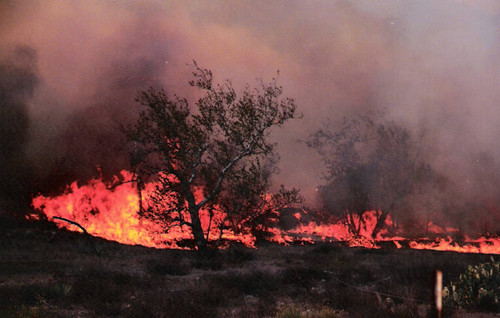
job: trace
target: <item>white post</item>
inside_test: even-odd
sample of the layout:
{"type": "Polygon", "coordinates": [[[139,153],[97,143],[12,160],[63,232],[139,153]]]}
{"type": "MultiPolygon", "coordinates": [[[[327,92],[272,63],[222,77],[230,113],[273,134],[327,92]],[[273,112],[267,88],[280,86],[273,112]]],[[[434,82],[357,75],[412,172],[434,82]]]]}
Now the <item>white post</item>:
{"type": "Polygon", "coordinates": [[[435,275],[435,283],[434,290],[435,302],[435,306],[437,314],[437,318],[441,318],[442,308],[442,283],[443,275],[441,271],[440,270],[436,270],[435,275]]]}

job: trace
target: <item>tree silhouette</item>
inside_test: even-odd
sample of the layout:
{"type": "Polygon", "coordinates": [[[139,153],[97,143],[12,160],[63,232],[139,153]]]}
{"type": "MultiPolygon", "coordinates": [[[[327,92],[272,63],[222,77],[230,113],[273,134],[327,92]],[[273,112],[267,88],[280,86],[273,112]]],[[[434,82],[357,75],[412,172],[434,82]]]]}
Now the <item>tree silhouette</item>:
{"type": "MultiPolygon", "coordinates": [[[[139,93],[138,101],[145,107],[134,126],[125,127],[127,138],[135,143],[134,160],[141,174],[155,177],[159,183],[152,197],[153,205],[142,211],[143,216],[160,222],[182,226],[186,225],[191,229],[197,249],[206,249],[208,242],[208,234],[201,226],[200,213],[202,208],[211,212],[216,205],[227,212],[223,224],[233,222],[236,226],[248,219],[257,207],[263,207],[263,202],[269,202],[265,195],[269,188],[269,179],[276,171],[276,156],[273,143],[268,139],[271,128],[281,126],[290,119],[297,117],[294,99],[281,98],[282,90],[275,78],[268,84],[262,82],[255,88],[246,87],[241,93],[237,93],[229,80],[214,86],[212,71],[199,67],[194,61],[194,79],[188,84],[201,90],[202,95],[191,108],[186,98],[169,97],[164,90],[150,89],[139,93]]],[[[284,191],[273,196],[288,198],[280,204],[292,202],[298,198],[296,190],[284,191]]]]}
{"type": "Polygon", "coordinates": [[[395,217],[407,208],[408,199],[425,186],[429,188],[436,178],[436,173],[424,160],[420,147],[408,130],[394,122],[386,120],[381,112],[369,114],[351,118],[345,118],[341,124],[334,127],[330,122],[310,136],[306,143],[310,147],[317,150],[325,163],[326,169],[324,176],[325,183],[319,187],[319,197],[326,210],[334,214],[344,217],[352,234],[358,235],[363,222],[362,217],[367,210],[377,210],[377,222],[372,232],[373,238],[383,229],[389,212],[395,217]]]}

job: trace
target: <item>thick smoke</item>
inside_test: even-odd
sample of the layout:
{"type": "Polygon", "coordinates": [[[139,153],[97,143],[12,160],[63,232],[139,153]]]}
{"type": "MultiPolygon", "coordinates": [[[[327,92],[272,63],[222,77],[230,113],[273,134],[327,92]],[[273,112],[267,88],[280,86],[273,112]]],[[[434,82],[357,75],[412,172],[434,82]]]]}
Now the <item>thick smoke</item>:
{"type": "Polygon", "coordinates": [[[36,71],[36,55],[34,50],[26,46],[19,46],[0,59],[0,181],[0,203],[5,208],[13,212],[17,209],[27,209],[26,203],[29,199],[29,194],[32,189],[30,182],[32,177],[25,153],[25,149],[28,142],[30,125],[28,111],[28,101],[33,94],[38,82],[36,71]]]}
{"type": "MultiPolygon", "coordinates": [[[[323,182],[320,177],[324,169],[317,155],[296,140],[306,138],[328,118],[333,120],[375,109],[383,109],[390,118],[416,134],[424,134],[427,158],[431,165],[449,179],[452,185],[442,201],[455,201],[457,207],[445,214],[457,219],[480,212],[470,210],[471,202],[483,202],[485,214],[495,210],[500,197],[495,181],[500,174],[499,149],[496,139],[500,132],[500,92],[496,87],[500,80],[500,28],[500,5],[495,1],[450,0],[446,1],[314,1],[242,1],[178,2],[133,0],[117,1],[0,1],[0,51],[11,51],[19,45],[26,45],[37,62],[32,70],[34,82],[30,92],[19,89],[8,90],[8,99],[25,106],[1,106],[11,111],[16,120],[1,121],[20,124],[16,129],[2,134],[15,136],[13,156],[23,156],[34,182],[37,191],[56,191],[67,182],[95,175],[98,165],[107,176],[127,167],[129,159],[122,142],[118,124],[134,118],[137,108],[134,98],[138,90],[152,85],[165,87],[170,92],[193,99],[195,93],[185,85],[192,71],[185,65],[195,58],[201,66],[212,69],[218,79],[231,78],[236,85],[255,84],[254,78],[270,79],[279,68],[285,94],[296,99],[304,118],[294,122],[275,134],[281,156],[280,173],[275,182],[301,188],[310,203],[314,203],[314,189],[323,182]]],[[[4,56],[1,68],[16,69],[14,58],[4,56]]],[[[15,83],[15,76],[1,72],[3,86],[15,83]]]]}

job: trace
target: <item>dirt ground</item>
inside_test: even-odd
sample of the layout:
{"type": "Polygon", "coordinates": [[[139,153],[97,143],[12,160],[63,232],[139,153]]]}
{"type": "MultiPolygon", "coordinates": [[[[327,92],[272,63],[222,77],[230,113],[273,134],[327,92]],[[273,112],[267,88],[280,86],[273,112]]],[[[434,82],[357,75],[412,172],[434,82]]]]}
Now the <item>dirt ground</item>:
{"type": "MultiPolygon", "coordinates": [[[[491,256],[485,255],[389,248],[378,249],[348,248],[339,243],[326,243],[304,246],[284,246],[269,244],[255,249],[233,246],[226,250],[201,253],[194,251],[160,250],[136,246],[127,246],[74,233],[57,230],[49,225],[3,224],[0,230],[0,317],[434,317],[431,307],[432,277],[436,268],[444,271],[444,285],[453,280],[470,265],[488,261],[491,256]]],[[[442,317],[498,317],[498,313],[465,311],[446,306],[442,317]]]]}

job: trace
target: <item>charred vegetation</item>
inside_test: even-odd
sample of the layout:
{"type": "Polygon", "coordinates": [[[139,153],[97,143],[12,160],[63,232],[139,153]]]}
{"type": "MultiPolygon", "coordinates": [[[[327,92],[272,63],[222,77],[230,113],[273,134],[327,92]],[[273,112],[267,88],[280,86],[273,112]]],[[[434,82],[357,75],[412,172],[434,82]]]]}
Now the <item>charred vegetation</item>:
{"type": "MultiPolygon", "coordinates": [[[[399,249],[374,250],[362,248],[350,248],[330,243],[306,246],[287,246],[271,245],[255,249],[234,246],[203,257],[194,251],[162,250],[126,245],[95,238],[95,244],[101,247],[102,253],[96,256],[84,234],[57,230],[54,239],[51,228],[37,227],[3,231],[0,268],[0,313],[2,317],[34,316],[39,317],[112,317],[116,316],[131,317],[143,316],[156,317],[277,317],[293,310],[312,314],[327,311],[338,317],[427,317],[432,301],[432,279],[435,268],[443,271],[445,285],[454,280],[471,264],[478,264],[489,260],[490,255],[399,249]]],[[[467,317],[468,313],[453,307],[445,307],[446,317],[467,317]]],[[[487,308],[483,308],[483,317],[488,317],[487,308]]]]}

